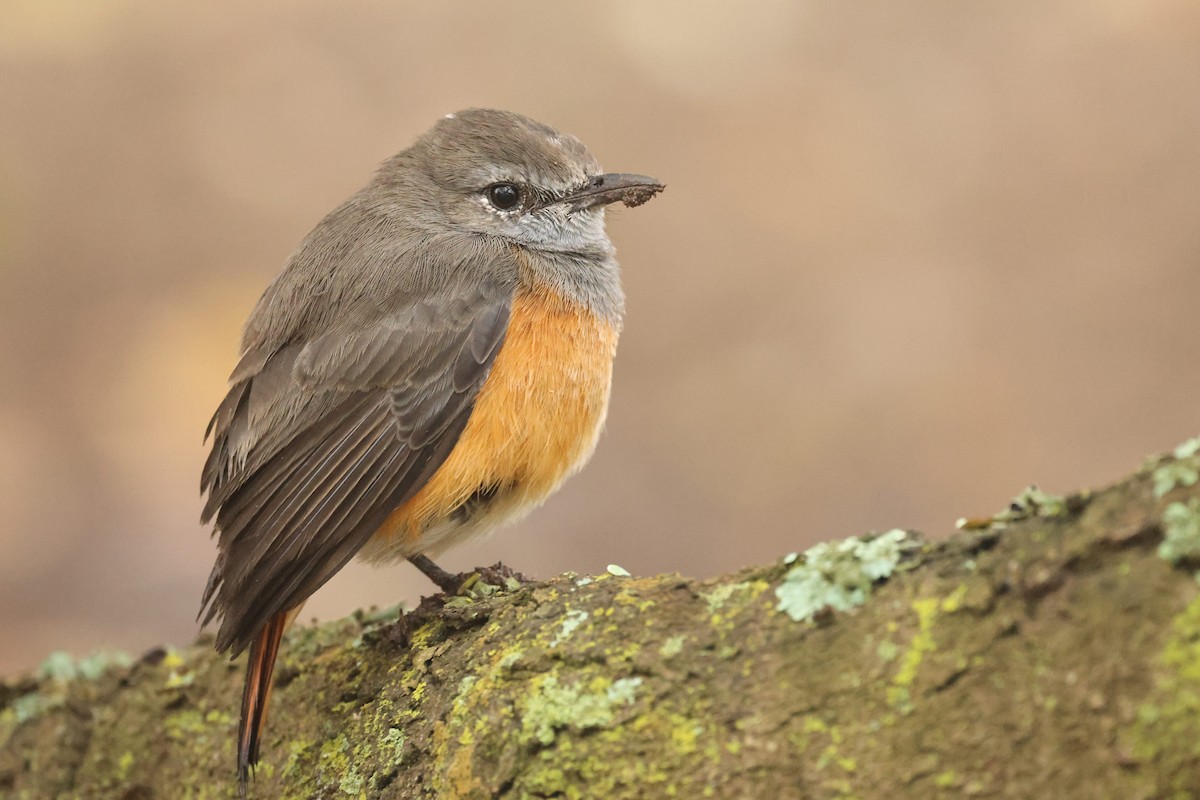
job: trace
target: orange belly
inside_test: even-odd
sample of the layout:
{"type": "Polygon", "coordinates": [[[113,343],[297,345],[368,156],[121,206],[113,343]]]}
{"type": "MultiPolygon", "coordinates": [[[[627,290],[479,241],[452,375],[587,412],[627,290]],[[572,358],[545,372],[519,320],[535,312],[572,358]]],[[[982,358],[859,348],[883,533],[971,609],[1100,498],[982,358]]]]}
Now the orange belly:
{"type": "Polygon", "coordinates": [[[390,515],[362,552],[371,561],[389,560],[419,553],[436,553],[460,539],[518,518],[547,498],[571,474],[582,466],[592,453],[606,414],[618,331],[615,325],[546,291],[524,291],[515,298],[507,334],[486,381],[481,388],[468,423],[451,454],[426,485],[390,515]],[[496,487],[476,513],[462,514],[464,504],[488,487],[496,487]]]}

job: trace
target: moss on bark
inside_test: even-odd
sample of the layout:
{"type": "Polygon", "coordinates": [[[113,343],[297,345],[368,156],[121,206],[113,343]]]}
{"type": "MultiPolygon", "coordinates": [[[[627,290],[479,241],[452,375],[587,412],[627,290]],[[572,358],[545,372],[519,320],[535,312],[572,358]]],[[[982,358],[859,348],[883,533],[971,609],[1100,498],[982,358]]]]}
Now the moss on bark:
{"type": "MultiPolygon", "coordinates": [[[[1178,511],[1200,497],[1195,448],[1156,461],[1111,489],[1064,498],[1029,492],[997,519],[967,521],[964,530],[937,544],[898,535],[852,542],[707,581],[672,576],[561,578],[514,588],[479,587],[471,597],[429,600],[402,618],[386,612],[290,632],[283,649],[264,754],[251,794],[263,798],[561,798],[732,797],[808,798],[1065,797],[1180,798],[1200,795],[1200,594],[1191,569],[1190,529],[1178,511]],[[839,611],[811,600],[827,593],[839,611]]],[[[132,663],[62,664],[0,688],[0,797],[136,800],[234,797],[234,739],[242,670],[200,644],[180,651],[157,650],[132,663]]]]}

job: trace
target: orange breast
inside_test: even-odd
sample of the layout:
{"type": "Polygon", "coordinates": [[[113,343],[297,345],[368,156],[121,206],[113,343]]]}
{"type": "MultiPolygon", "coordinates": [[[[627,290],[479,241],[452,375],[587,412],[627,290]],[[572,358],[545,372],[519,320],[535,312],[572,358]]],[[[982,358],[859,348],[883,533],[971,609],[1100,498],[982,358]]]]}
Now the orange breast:
{"type": "Polygon", "coordinates": [[[391,514],[373,538],[364,555],[372,560],[400,557],[418,552],[435,553],[459,538],[502,523],[540,503],[587,460],[595,446],[606,413],[618,332],[614,325],[548,291],[524,291],[515,298],[506,339],[482,388],[461,438],[443,465],[417,494],[391,514]],[[452,514],[483,487],[500,487],[483,513],[465,521],[452,514]]]}

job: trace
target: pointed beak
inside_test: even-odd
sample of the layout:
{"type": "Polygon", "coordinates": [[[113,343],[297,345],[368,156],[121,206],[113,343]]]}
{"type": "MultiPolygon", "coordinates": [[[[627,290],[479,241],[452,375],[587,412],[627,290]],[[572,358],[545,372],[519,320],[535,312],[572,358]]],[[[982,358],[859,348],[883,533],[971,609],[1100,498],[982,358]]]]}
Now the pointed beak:
{"type": "Polygon", "coordinates": [[[654,178],[637,174],[612,173],[594,176],[586,185],[553,202],[552,204],[565,204],[569,214],[583,210],[613,203],[619,201],[630,207],[641,205],[665,189],[665,185],[654,178]]]}

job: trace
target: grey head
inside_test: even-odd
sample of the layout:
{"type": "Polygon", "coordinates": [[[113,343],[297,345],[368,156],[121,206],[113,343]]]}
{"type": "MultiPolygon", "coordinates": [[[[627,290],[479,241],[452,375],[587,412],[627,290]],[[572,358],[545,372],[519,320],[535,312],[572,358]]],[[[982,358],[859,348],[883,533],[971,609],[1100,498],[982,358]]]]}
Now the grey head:
{"type": "Polygon", "coordinates": [[[409,149],[385,164],[376,179],[385,182],[407,173],[408,179],[426,179],[443,221],[459,229],[507,239],[521,246],[541,251],[606,254],[611,250],[604,228],[604,206],[617,200],[636,206],[664,187],[655,179],[640,175],[604,174],[597,160],[578,139],[516,113],[490,109],[470,109],[444,117],[409,149]]]}
{"type": "Polygon", "coordinates": [[[597,160],[577,138],[517,113],[492,109],[470,109],[446,116],[407,149],[383,164],[368,190],[393,190],[411,203],[404,211],[412,225],[474,242],[484,238],[517,246],[528,256],[522,264],[535,279],[618,319],[623,305],[614,250],[605,231],[605,206],[614,202],[637,206],[664,188],[657,180],[637,174],[604,174],[597,160]]]}
{"type": "Polygon", "coordinates": [[[604,206],[616,202],[637,206],[664,188],[657,180],[641,175],[603,173],[596,159],[578,139],[514,112],[471,108],[443,118],[405,150],[384,162],[369,183],[335,210],[310,233],[263,296],[248,323],[242,349],[268,355],[288,342],[311,338],[335,328],[352,330],[411,302],[487,280],[506,285],[539,283],[620,325],[624,302],[614,250],[605,232],[604,206]]]}

